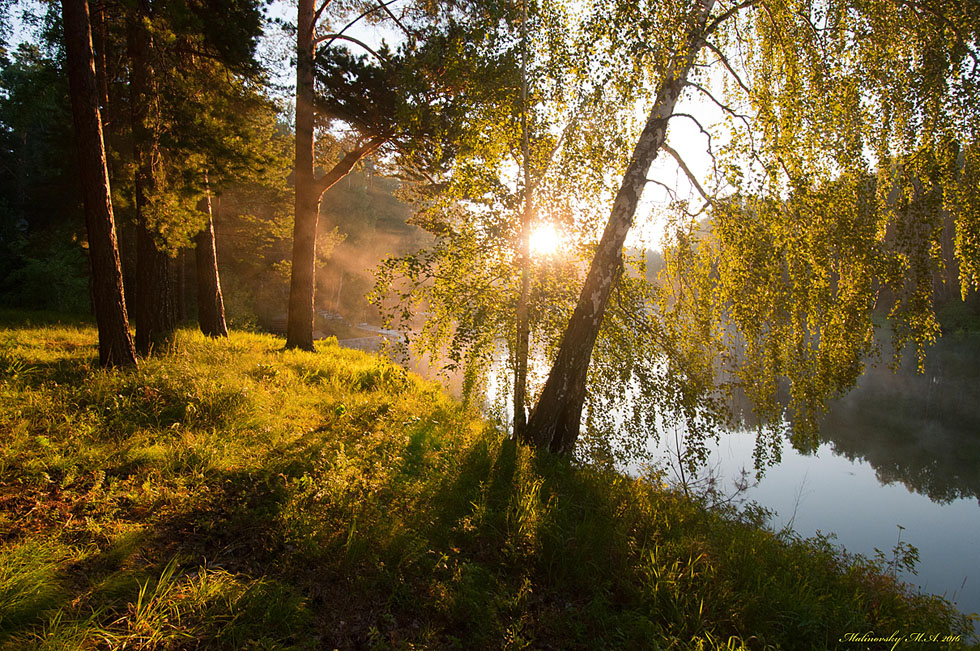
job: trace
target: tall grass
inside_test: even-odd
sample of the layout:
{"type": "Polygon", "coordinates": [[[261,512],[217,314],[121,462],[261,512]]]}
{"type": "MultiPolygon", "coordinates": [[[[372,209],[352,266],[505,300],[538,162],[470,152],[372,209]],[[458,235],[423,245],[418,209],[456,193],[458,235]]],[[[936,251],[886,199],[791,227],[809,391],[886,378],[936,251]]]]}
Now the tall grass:
{"type": "Polygon", "coordinates": [[[889,573],[885,561],[849,557],[825,540],[798,540],[776,534],[753,512],[712,512],[654,480],[637,480],[535,454],[511,441],[428,383],[381,359],[321,341],[316,353],[284,352],[279,338],[240,333],[217,343],[185,330],[168,356],[143,361],[136,370],[106,372],[97,368],[94,329],[80,324],[28,326],[24,317],[8,315],[0,344],[0,645],[10,649],[360,648],[797,649],[857,648],[839,641],[848,633],[922,631],[967,637],[971,625],[940,599],[912,594],[889,573]]]}

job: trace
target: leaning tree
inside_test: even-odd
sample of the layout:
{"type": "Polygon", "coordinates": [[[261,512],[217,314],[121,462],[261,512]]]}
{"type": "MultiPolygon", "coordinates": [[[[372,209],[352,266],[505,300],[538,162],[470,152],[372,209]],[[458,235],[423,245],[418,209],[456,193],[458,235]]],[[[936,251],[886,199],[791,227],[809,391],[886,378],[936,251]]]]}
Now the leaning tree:
{"type": "MultiPolygon", "coordinates": [[[[658,313],[650,301],[638,303],[641,330],[672,345],[668,352],[692,358],[681,342],[698,345],[708,359],[719,359],[766,412],[775,414],[780,376],[789,384],[791,416],[805,444],[822,401],[852,384],[860,372],[861,358],[873,348],[871,314],[877,300],[890,300],[897,347],[914,340],[921,349],[938,332],[929,288],[930,270],[939,265],[940,212],[949,211],[956,224],[956,249],[963,292],[977,288],[977,160],[980,15],[971,1],[836,0],[816,2],[801,0],[686,1],[596,5],[592,23],[598,64],[617,66],[623,79],[655,90],[649,112],[593,258],[580,297],[528,425],[528,436],[537,446],[567,455],[579,437],[592,357],[611,299],[624,280],[622,254],[653,161],[665,151],[702,197],[709,226],[692,219],[675,221],[671,237],[674,268],[691,272],[658,313]],[[716,146],[712,179],[700,179],[686,160],[697,143],[669,144],[668,127],[676,119],[693,120],[716,146]],[[714,132],[696,115],[677,107],[688,97],[716,106],[727,126],[714,132]]],[[[691,210],[689,202],[677,202],[685,215],[691,210]]]]}

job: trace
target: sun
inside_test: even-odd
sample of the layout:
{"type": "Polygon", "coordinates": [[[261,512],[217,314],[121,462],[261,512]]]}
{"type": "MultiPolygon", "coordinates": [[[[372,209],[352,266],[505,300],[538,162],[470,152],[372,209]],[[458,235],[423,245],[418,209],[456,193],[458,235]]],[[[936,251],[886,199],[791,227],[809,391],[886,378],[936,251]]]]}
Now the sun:
{"type": "Polygon", "coordinates": [[[540,224],[533,229],[530,236],[530,249],[532,254],[539,257],[550,256],[558,253],[561,243],[561,239],[558,232],[552,224],[540,224]]]}

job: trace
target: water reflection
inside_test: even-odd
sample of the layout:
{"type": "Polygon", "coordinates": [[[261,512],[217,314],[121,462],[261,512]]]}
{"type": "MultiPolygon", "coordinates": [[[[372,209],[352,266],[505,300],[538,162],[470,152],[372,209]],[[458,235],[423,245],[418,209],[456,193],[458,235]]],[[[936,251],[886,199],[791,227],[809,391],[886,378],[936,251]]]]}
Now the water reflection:
{"type": "MultiPolygon", "coordinates": [[[[908,355],[896,373],[883,364],[868,369],[851,392],[832,403],[820,426],[821,443],[815,454],[803,455],[784,442],[781,462],[767,470],[761,481],[747,492],[746,497],[773,511],[774,528],[790,527],[803,536],[832,532],[847,550],[873,557],[878,549],[887,552],[897,543],[900,530],[903,541],[919,548],[918,575],[902,575],[905,580],[925,591],[945,596],[966,613],[980,612],[980,445],[980,409],[974,397],[980,394],[980,336],[944,339],[929,351],[924,374],[916,373],[914,356],[908,355]]],[[[709,461],[728,482],[745,466],[752,467],[753,435],[743,431],[722,436],[709,461]]]]}
{"type": "Polygon", "coordinates": [[[860,380],[856,388],[833,404],[821,424],[821,439],[830,444],[836,454],[869,462],[882,483],[900,482],[912,490],[943,504],[962,497],[980,500],[980,413],[975,397],[980,395],[980,336],[943,339],[929,353],[923,374],[916,373],[912,356],[908,354],[897,374],[886,368],[870,368],[860,380]]]}

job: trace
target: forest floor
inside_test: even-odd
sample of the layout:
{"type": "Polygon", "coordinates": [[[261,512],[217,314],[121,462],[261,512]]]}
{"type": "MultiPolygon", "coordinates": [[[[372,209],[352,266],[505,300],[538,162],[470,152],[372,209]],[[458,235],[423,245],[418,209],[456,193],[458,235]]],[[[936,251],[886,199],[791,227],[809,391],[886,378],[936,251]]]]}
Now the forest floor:
{"type": "Polygon", "coordinates": [[[916,595],[892,576],[887,562],[847,555],[824,539],[804,540],[770,530],[760,509],[715,511],[652,478],[634,479],[599,468],[531,452],[429,383],[376,356],[318,341],[316,353],[284,351],[281,338],[236,332],[227,340],[211,341],[190,330],[180,331],[173,349],[141,362],[139,369],[108,372],[98,369],[95,327],[50,316],[7,312],[0,318],[0,649],[411,649],[696,649],[966,648],[971,624],[939,597],[916,595]]]}

